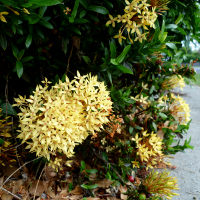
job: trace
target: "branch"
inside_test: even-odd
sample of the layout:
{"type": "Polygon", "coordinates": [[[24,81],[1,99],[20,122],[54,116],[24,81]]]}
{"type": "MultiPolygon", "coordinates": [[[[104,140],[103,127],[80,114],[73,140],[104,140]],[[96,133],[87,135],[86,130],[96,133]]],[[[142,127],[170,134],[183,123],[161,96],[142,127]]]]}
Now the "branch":
{"type": "Polygon", "coordinates": [[[6,192],[11,195],[17,199],[21,200],[23,199],[18,196],[12,193],[1,186],[1,188],[0,189],[6,192]]]}
{"type": "Polygon", "coordinates": [[[2,189],[3,187],[9,180],[13,175],[26,165],[32,162],[41,158],[43,157],[38,157],[40,158],[36,158],[32,160],[25,163],[12,173],[3,183],[0,187],[0,189],[4,190],[2,189]]]}

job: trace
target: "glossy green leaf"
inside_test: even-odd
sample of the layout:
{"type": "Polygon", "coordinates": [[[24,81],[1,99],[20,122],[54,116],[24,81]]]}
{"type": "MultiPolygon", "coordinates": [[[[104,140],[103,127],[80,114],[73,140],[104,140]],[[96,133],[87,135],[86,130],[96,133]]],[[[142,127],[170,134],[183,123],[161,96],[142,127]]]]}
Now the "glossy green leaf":
{"type": "Polygon", "coordinates": [[[169,117],[165,114],[160,112],[159,115],[163,120],[167,119],[169,117]]]}
{"type": "Polygon", "coordinates": [[[18,58],[18,55],[19,51],[15,45],[12,45],[12,51],[15,58],[18,58]]]}
{"type": "Polygon", "coordinates": [[[113,39],[110,43],[110,52],[111,56],[110,54],[111,58],[117,57],[116,56],[116,46],[114,41],[113,39]]]}
{"type": "Polygon", "coordinates": [[[167,26],[166,24],[166,29],[176,29],[178,26],[175,24],[168,24],[167,26]]]}
{"type": "Polygon", "coordinates": [[[26,39],[25,45],[27,47],[25,48],[29,48],[32,42],[32,34],[29,34],[26,39]]]}
{"type": "Polygon", "coordinates": [[[96,184],[90,185],[82,184],[81,186],[82,188],[91,190],[97,188],[99,186],[96,184]]]}
{"type": "Polygon", "coordinates": [[[0,138],[0,145],[3,145],[4,144],[4,140],[0,138]]]}
{"type": "Polygon", "coordinates": [[[129,69],[126,67],[122,65],[117,65],[116,67],[122,72],[126,74],[133,74],[133,71],[130,69],[129,69]]]}
{"type": "Polygon", "coordinates": [[[23,58],[22,57],[22,61],[23,63],[28,62],[32,60],[33,60],[34,57],[32,56],[27,56],[23,58]]]}
{"type": "Polygon", "coordinates": [[[75,2],[74,7],[72,11],[71,16],[69,19],[69,22],[72,23],[73,23],[76,17],[79,5],[79,0],[75,0],[75,2]]]}
{"type": "Polygon", "coordinates": [[[80,13],[79,17],[81,18],[85,17],[85,16],[87,12],[84,10],[83,9],[80,13]]]}
{"type": "Polygon", "coordinates": [[[25,52],[25,50],[23,49],[18,53],[17,58],[17,60],[21,60],[25,52]]]}
{"type": "Polygon", "coordinates": [[[99,171],[96,169],[87,169],[86,172],[90,174],[95,174],[99,171]]]}
{"type": "Polygon", "coordinates": [[[182,35],[187,35],[186,31],[182,28],[180,27],[177,28],[182,35]]]}
{"type": "Polygon", "coordinates": [[[183,20],[183,15],[180,13],[176,21],[175,22],[176,26],[177,25],[183,20]]]}
{"type": "Polygon", "coordinates": [[[52,24],[47,21],[43,20],[42,19],[39,23],[43,26],[49,29],[53,29],[54,28],[52,24]]]}
{"type": "Polygon", "coordinates": [[[109,12],[106,8],[101,6],[92,5],[88,7],[88,10],[98,13],[105,15],[109,13],[109,12]]]}
{"type": "Polygon", "coordinates": [[[23,65],[21,61],[17,61],[16,64],[16,71],[19,78],[21,78],[21,77],[23,73],[23,65]]]}
{"type": "Polygon", "coordinates": [[[166,40],[168,32],[163,32],[163,33],[159,35],[159,39],[162,44],[165,40],[166,40]]]}
{"type": "MultiPolygon", "coordinates": [[[[5,51],[7,47],[7,40],[5,36],[1,34],[0,35],[0,44],[3,50],[5,51]]],[[[1,22],[0,21],[0,23],[1,23],[1,22]]]]}
{"type": "Polygon", "coordinates": [[[116,58],[116,62],[120,64],[125,60],[125,58],[129,51],[131,47],[131,45],[129,45],[125,47],[120,55],[116,58]]]}
{"type": "Polygon", "coordinates": [[[175,44],[173,43],[166,43],[166,47],[167,46],[172,49],[175,50],[177,50],[177,48],[175,44]]]}
{"type": "Polygon", "coordinates": [[[63,0],[29,0],[29,3],[34,4],[38,6],[51,6],[59,4],[63,2],[63,0]]]}
{"type": "Polygon", "coordinates": [[[80,3],[86,10],[88,6],[88,4],[87,0],[80,0],[80,3]]]}

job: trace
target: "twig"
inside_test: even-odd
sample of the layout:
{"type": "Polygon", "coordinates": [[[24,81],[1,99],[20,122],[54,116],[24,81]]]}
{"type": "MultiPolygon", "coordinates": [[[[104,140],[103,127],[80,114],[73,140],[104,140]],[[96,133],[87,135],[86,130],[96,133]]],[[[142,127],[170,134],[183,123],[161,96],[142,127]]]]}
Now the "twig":
{"type": "Polygon", "coordinates": [[[36,194],[36,193],[40,179],[42,175],[42,173],[43,173],[46,166],[46,163],[44,167],[42,170],[38,179],[34,193],[34,197],[33,200],[35,200],[36,194]]]}
{"type": "Polygon", "coordinates": [[[26,165],[32,162],[41,158],[43,157],[38,157],[40,158],[36,158],[32,160],[25,163],[12,173],[3,183],[0,187],[1,190],[3,187],[9,180],[14,174],[26,165]]]}
{"type": "Polygon", "coordinates": [[[0,189],[6,192],[11,195],[17,199],[21,200],[23,199],[18,196],[14,194],[2,187],[0,189]]]}
{"type": "Polygon", "coordinates": [[[66,76],[69,70],[70,62],[72,56],[73,50],[73,43],[70,51],[70,54],[68,58],[67,68],[66,71],[66,76]]]}

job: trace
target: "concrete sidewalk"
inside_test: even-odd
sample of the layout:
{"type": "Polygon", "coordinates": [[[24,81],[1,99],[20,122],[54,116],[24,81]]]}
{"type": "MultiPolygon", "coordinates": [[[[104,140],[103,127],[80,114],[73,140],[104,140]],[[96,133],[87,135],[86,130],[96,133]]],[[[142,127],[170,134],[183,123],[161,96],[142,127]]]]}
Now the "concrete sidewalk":
{"type": "Polygon", "coordinates": [[[190,128],[185,138],[189,139],[190,135],[192,138],[191,145],[194,146],[194,150],[187,149],[185,152],[180,152],[175,155],[174,154],[174,159],[171,160],[171,163],[177,167],[176,169],[171,171],[171,176],[177,177],[180,190],[175,192],[179,193],[180,195],[173,198],[171,199],[176,200],[200,200],[200,87],[196,86],[189,86],[187,85],[184,89],[184,90],[179,93],[183,94],[183,97],[189,105],[191,110],[191,118],[192,120],[190,128]]]}

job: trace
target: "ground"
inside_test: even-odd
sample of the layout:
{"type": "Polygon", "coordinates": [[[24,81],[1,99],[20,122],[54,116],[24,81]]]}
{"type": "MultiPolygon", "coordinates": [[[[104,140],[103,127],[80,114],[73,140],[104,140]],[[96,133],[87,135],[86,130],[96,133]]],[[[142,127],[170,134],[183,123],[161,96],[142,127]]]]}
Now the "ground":
{"type": "Polygon", "coordinates": [[[200,200],[200,87],[198,86],[191,85],[187,85],[184,89],[184,90],[180,92],[183,97],[189,105],[191,110],[191,116],[192,120],[190,128],[186,137],[187,138],[192,137],[191,145],[194,146],[194,150],[186,150],[182,152],[177,153],[171,161],[172,164],[176,166],[176,169],[171,171],[171,175],[177,177],[180,190],[178,192],[180,195],[176,197],[172,198],[172,200],[200,200]]]}

